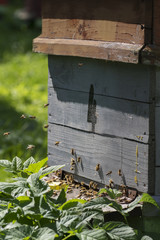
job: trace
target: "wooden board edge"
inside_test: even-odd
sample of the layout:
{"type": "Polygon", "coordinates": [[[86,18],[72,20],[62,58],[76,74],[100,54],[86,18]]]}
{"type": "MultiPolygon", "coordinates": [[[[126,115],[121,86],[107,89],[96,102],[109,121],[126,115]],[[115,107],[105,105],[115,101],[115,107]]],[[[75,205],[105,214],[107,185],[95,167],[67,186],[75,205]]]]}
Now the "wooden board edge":
{"type": "Polygon", "coordinates": [[[100,59],[111,61],[123,62],[128,63],[132,63],[136,64],[139,63],[139,55],[141,48],[142,50],[143,45],[139,44],[132,44],[116,42],[90,41],[92,40],[83,40],[61,39],[50,39],[38,37],[33,40],[33,51],[35,52],[44,53],[50,55],[76,56],[83,57],[91,58],[100,59]]]}

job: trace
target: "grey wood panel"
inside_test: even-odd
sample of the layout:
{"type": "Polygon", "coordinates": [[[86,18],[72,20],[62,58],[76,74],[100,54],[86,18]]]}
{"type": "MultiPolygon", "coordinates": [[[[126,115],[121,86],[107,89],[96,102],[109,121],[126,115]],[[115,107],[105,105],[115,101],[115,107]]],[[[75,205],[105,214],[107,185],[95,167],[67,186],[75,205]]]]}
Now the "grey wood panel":
{"type": "Polygon", "coordinates": [[[160,195],[160,167],[156,167],[155,170],[155,195],[160,195]]]}
{"type": "Polygon", "coordinates": [[[78,129],[86,131],[93,132],[104,135],[111,135],[124,138],[135,140],[141,142],[147,143],[149,139],[149,104],[121,99],[97,95],[93,94],[91,106],[89,101],[90,95],[84,92],[71,91],[62,89],[54,88],[49,88],[49,122],[64,125],[78,129]]]}
{"type": "Polygon", "coordinates": [[[156,147],[156,161],[155,165],[160,167],[160,107],[156,107],[155,110],[155,127],[156,131],[155,131],[156,147]]]}
{"type": "Polygon", "coordinates": [[[92,83],[95,89],[95,94],[105,95],[109,96],[146,102],[150,102],[150,88],[151,71],[149,66],[138,64],[137,65],[131,64],[112,62],[108,62],[101,60],[73,57],[53,56],[49,56],[49,87],[55,87],[73,90],[88,92],[92,83]]]}
{"type": "Polygon", "coordinates": [[[135,177],[136,149],[137,143],[133,141],[102,136],[96,134],[84,132],[69,128],[64,126],[60,126],[55,124],[49,124],[48,141],[49,165],[62,164],[66,164],[65,169],[66,171],[78,174],[78,175],[98,182],[107,184],[109,183],[109,179],[113,179],[115,184],[125,184],[131,187],[137,188],[140,191],[144,192],[148,191],[148,159],[148,144],[138,143],[138,170],[142,172],[138,175],[138,184],[135,183],[134,178],[135,177]],[[77,157],[81,157],[82,160],[81,163],[76,163],[76,167],[74,171],[70,171],[70,160],[73,156],[71,154],[71,149],[74,148],[76,152],[77,157]],[[94,171],[97,163],[101,164],[100,171],[94,171]],[[123,177],[118,175],[118,170],[122,168],[123,177]],[[112,171],[112,174],[110,176],[106,176],[106,172],[112,171]],[[55,145],[55,141],[60,141],[59,146],[55,145]]]}
{"type": "Polygon", "coordinates": [[[157,68],[156,69],[156,106],[160,106],[160,67],[159,67],[157,68]]]}

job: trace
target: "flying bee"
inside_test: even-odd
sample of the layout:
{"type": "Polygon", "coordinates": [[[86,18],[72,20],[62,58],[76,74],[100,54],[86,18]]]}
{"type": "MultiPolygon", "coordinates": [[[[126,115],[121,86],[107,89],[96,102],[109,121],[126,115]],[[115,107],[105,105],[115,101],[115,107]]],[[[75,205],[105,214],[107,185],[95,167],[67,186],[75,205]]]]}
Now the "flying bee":
{"type": "Polygon", "coordinates": [[[34,116],[30,115],[29,118],[32,119],[36,119],[36,116],[34,116]]]}
{"type": "Polygon", "coordinates": [[[23,119],[27,118],[26,117],[23,113],[20,118],[23,119]]]}
{"type": "Polygon", "coordinates": [[[81,157],[78,157],[77,160],[77,162],[81,162],[81,157]]]}
{"type": "Polygon", "coordinates": [[[95,170],[98,171],[99,171],[100,167],[100,166],[99,162],[96,166],[95,170]]]}
{"type": "Polygon", "coordinates": [[[9,136],[10,134],[10,132],[7,132],[3,133],[3,136],[9,136]]]}
{"type": "Polygon", "coordinates": [[[28,145],[26,149],[29,150],[31,150],[35,148],[35,145],[28,145]]]}
{"type": "Polygon", "coordinates": [[[55,144],[57,147],[59,145],[60,141],[56,141],[55,144]]]}
{"type": "Polygon", "coordinates": [[[83,63],[78,63],[78,65],[79,67],[83,66],[83,63]]]}
{"type": "Polygon", "coordinates": [[[48,128],[49,126],[50,125],[46,124],[45,123],[44,128],[48,128]]]}
{"type": "Polygon", "coordinates": [[[71,154],[74,155],[75,153],[74,149],[72,147],[71,152],[71,154]]]}
{"type": "Polygon", "coordinates": [[[118,171],[118,175],[121,176],[122,176],[122,172],[120,168],[118,171]]]}
{"type": "Polygon", "coordinates": [[[49,105],[49,103],[45,104],[44,103],[44,108],[48,107],[49,105]]]}
{"type": "Polygon", "coordinates": [[[106,173],[106,176],[110,175],[111,173],[112,175],[112,171],[110,171],[106,173]]]}

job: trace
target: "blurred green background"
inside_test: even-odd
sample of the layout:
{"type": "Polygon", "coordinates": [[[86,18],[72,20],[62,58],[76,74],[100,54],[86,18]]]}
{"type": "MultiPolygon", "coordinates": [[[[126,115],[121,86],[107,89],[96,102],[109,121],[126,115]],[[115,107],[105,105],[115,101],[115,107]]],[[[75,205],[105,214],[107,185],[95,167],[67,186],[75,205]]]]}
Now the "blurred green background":
{"type": "MultiPolygon", "coordinates": [[[[38,19],[33,22],[23,22],[13,16],[17,8],[21,8],[23,1],[17,1],[10,1],[7,6],[0,6],[0,28],[1,32],[0,39],[0,159],[5,159],[12,160],[14,156],[19,156],[23,161],[32,156],[37,160],[41,160],[47,156],[47,131],[44,127],[47,122],[47,108],[43,108],[47,101],[47,81],[48,77],[47,56],[37,54],[32,52],[32,40],[41,33],[41,20],[38,19]],[[36,146],[33,150],[27,150],[28,143],[36,146]],[[22,119],[20,118],[22,114],[26,115],[27,119],[22,119]],[[36,116],[36,119],[30,119],[29,115],[36,116]],[[2,135],[6,132],[10,132],[10,135],[6,136],[2,135]]],[[[0,168],[0,181],[6,180],[7,182],[9,176],[0,168]]]]}

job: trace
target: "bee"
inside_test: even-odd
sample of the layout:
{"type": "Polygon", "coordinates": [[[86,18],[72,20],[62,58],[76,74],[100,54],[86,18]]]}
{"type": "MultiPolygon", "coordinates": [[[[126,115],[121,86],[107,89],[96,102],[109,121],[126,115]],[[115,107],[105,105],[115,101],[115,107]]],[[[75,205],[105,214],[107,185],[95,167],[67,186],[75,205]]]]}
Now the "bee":
{"type": "Polygon", "coordinates": [[[71,166],[75,166],[75,162],[74,158],[71,158],[70,164],[71,166]]]}
{"type": "Polygon", "coordinates": [[[126,185],[122,184],[119,186],[122,188],[126,188],[126,185]]]}
{"type": "Polygon", "coordinates": [[[83,66],[83,63],[78,63],[78,65],[79,67],[83,66]]]}
{"type": "Polygon", "coordinates": [[[76,198],[80,198],[81,196],[81,194],[79,194],[79,196],[78,194],[76,198]]]}
{"type": "Polygon", "coordinates": [[[82,181],[81,184],[83,186],[86,184],[82,181]]]}
{"type": "Polygon", "coordinates": [[[78,188],[81,186],[78,184],[76,184],[75,187],[78,188]]]}
{"type": "Polygon", "coordinates": [[[69,175],[69,181],[72,182],[73,182],[74,178],[73,180],[73,175],[69,175]]]}
{"type": "Polygon", "coordinates": [[[65,175],[65,178],[66,180],[69,179],[69,175],[65,175]]]}
{"type": "Polygon", "coordinates": [[[73,190],[72,189],[68,189],[67,192],[68,193],[72,192],[73,190]]]}
{"type": "Polygon", "coordinates": [[[112,188],[114,184],[113,180],[111,178],[109,181],[109,188],[112,188]]]}
{"type": "Polygon", "coordinates": [[[7,132],[3,133],[3,136],[9,136],[10,134],[10,132],[7,132]]]}
{"type": "Polygon", "coordinates": [[[59,145],[60,141],[56,141],[55,144],[57,147],[59,145]]]}
{"type": "Polygon", "coordinates": [[[85,194],[87,196],[92,196],[92,193],[91,193],[87,191],[85,194]]]}
{"type": "Polygon", "coordinates": [[[28,145],[26,149],[29,150],[31,150],[35,148],[35,145],[28,145]]]}
{"type": "Polygon", "coordinates": [[[77,160],[77,162],[81,162],[81,157],[78,157],[77,160]]]}
{"type": "Polygon", "coordinates": [[[23,119],[27,118],[26,117],[23,113],[20,118],[23,119]]]}
{"type": "Polygon", "coordinates": [[[99,171],[100,167],[100,166],[99,162],[96,166],[95,170],[98,171],[99,171]]]}
{"type": "Polygon", "coordinates": [[[135,183],[138,184],[138,180],[136,175],[134,178],[135,183]]]}
{"type": "Polygon", "coordinates": [[[95,183],[92,181],[90,181],[89,186],[90,189],[93,185],[95,183]]]}
{"type": "Polygon", "coordinates": [[[32,119],[36,119],[36,116],[34,116],[30,115],[29,118],[32,119]]]}
{"type": "Polygon", "coordinates": [[[118,175],[121,176],[122,176],[122,172],[120,168],[118,171],[118,175]]]}
{"type": "Polygon", "coordinates": [[[43,128],[48,128],[50,126],[47,124],[43,126],[45,127],[43,128]]]}
{"type": "Polygon", "coordinates": [[[74,167],[71,167],[70,170],[73,171],[74,169],[74,167]]]}
{"type": "Polygon", "coordinates": [[[98,186],[95,182],[93,185],[93,189],[97,189],[97,185],[98,186]]]}
{"type": "Polygon", "coordinates": [[[97,191],[93,191],[93,195],[97,195],[97,191]]]}
{"type": "Polygon", "coordinates": [[[135,172],[140,174],[141,172],[140,171],[136,169],[135,172]]]}
{"type": "Polygon", "coordinates": [[[72,147],[71,152],[71,154],[74,155],[75,153],[74,149],[72,147]]]}
{"type": "Polygon", "coordinates": [[[48,107],[49,105],[49,103],[45,104],[44,103],[44,108],[48,107]]]}
{"type": "Polygon", "coordinates": [[[106,173],[106,176],[110,175],[111,173],[112,175],[112,171],[110,171],[106,173]]]}

